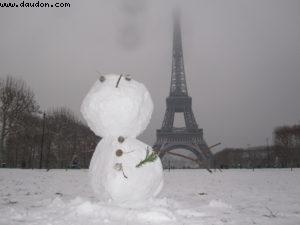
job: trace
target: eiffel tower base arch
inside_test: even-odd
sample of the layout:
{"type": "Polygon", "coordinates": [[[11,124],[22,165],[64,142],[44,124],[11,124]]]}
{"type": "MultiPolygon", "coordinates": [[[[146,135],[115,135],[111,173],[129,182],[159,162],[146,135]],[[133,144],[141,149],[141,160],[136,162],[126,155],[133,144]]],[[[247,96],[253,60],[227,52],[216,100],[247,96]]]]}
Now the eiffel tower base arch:
{"type": "Polygon", "coordinates": [[[177,143],[167,143],[162,146],[155,146],[155,149],[159,149],[159,155],[161,159],[163,159],[165,155],[166,155],[173,150],[180,149],[184,149],[189,151],[193,153],[194,157],[195,156],[193,161],[198,164],[199,168],[211,168],[211,161],[212,161],[211,157],[208,157],[203,154],[201,149],[206,148],[203,145],[202,148],[197,144],[177,143]]]}
{"type": "Polygon", "coordinates": [[[193,153],[194,157],[195,156],[193,161],[197,163],[200,168],[211,168],[212,154],[205,141],[203,138],[203,130],[198,128],[199,129],[191,129],[189,130],[185,128],[173,128],[169,130],[164,129],[160,129],[156,131],[157,140],[153,148],[158,152],[161,159],[167,154],[173,150],[178,149],[183,149],[193,153]]]}

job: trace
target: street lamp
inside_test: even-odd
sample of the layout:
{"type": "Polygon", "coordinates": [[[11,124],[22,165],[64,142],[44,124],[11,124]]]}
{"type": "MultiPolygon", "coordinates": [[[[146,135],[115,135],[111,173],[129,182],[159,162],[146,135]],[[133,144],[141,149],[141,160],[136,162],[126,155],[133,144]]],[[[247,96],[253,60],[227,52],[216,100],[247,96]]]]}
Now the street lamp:
{"type": "Polygon", "coordinates": [[[46,114],[47,113],[43,112],[43,122],[41,123],[43,123],[42,127],[43,125],[42,130],[42,137],[41,142],[40,157],[39,164],[39,168],[42,169],[43,153],[44,140],[45,128],[45,124],[46,114]]]}

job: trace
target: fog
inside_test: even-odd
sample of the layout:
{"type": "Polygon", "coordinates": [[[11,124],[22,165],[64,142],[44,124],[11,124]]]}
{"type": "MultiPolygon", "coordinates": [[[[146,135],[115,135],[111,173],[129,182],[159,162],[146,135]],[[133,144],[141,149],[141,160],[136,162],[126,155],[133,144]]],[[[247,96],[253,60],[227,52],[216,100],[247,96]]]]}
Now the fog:
{"type": "Polygon", "coordinates": [[[193,99],[193,111],[199,126],[204,129],[204,137],[209,145],[222,142],[214,151],[227,147],[242,147],[264,145],[268,137],[271,141],[273,129],[277,126],[300,123],[299,85],[300,80],[300,2],[296,0],[283,1],[279,0],[202,0],[169,1],[149,0],[101,0],[81,1],[71,1],[71,8],[0,8],[0,76],[4,77],[9,74],[25,80],[34,91],[42,109],[63,106],[67,106],[80,116],[79,108],[82,100],[92,85],[98,78],[99,73],[129,73],[135,79],[144,83],[151,93],[155,107],[151,122],[140,138],[151,145],[155,142],[155,130],[160,128],[165,112],[165,99],[169,93],[171,71],[172,35],[172,11],[175,6],[180,8],[182,29],[183,47],[186,75],[189,94],[193,99]]]}

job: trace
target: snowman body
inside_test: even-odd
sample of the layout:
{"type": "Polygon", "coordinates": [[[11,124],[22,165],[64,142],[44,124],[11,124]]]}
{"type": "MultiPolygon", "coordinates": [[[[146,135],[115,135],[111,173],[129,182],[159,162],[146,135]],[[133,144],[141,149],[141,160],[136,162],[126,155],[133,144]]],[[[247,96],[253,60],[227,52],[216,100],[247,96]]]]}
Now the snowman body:
{"type": "Polygon", "coordinates": [[[102,199],[111,199],[118,202],[141,201],[156,196],[160,191],[163,185],[160,159],[150,163],[146,163],[138,168],[139,163],[144,159],[147,154],[147,150],[150,152],[151,147],[134,138],[127,138],[123,143],[119,143],[116,138],[105,138],[100,141],[96,149],[90,165],[91,184],[97,195],[102,197],[102,199]],[[122,155],[116,154],[122,150],[122,155]]]}
{"type": "Polygon", "coordinates": [[[92,158],[89,169],[91,184],[94,191],[101,200],[112,200],[116,202],[123,203],[143,201],[156,196],[162,188],[163,184],[162,163],[157,155],[153,161],[146,161],[147,157],[154,154],[151,147],[135,138],[145,129],[149,122],[153,109],[153,104],[149,93],[143,84],[135,81],[130,78],[118,75],[107,75],[100,78],[94,85],[83,101],[81,111],[88,124],[93,131],[102,138],[98,144],[92,158]]]}

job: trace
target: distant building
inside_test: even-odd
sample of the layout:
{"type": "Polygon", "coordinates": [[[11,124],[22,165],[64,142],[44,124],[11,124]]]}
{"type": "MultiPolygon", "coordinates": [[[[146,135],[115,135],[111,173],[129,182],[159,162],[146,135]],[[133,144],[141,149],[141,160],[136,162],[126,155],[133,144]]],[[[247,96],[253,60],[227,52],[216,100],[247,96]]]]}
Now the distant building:
{"type": "Polygon", "coordinates": [[[214,155],[214,166],[218,168],[260,168],[277,167],[277,158],[273,147],[263,146],[256,146],[258,147],[253,147],[245,149],[239,148],[227,148],[219,152],[214,155]]]}

